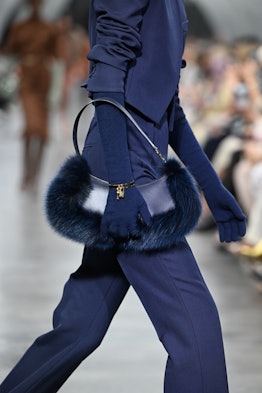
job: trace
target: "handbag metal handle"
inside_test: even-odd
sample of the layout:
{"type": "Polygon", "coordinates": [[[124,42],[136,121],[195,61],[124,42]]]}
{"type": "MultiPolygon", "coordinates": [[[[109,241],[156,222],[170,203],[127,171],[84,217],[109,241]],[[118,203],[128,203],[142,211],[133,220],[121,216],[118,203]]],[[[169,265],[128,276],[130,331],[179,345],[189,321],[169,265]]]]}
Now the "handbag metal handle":
{"type": "Polygon", "coordinates": [[[100,97],[102,98],[90,100],[82,109],[81,109],[76,118],[73,127],[73,142],[75,150],[78,155],[80,155],[80,154],[77,137],[78,125],[82,114],[87,107],[92,104],[98,102],[104,102],[112,105],[119,109],[133,124],[136,128],[147,141],[164,164],[165,162],[166,164],[166,160],[161,153],[158,148],[150,139],[146,134],[141,128],[136,121],[132,116],[126,109],[126,108],[116,101],[109,99],[105,97],[100,97]]]}

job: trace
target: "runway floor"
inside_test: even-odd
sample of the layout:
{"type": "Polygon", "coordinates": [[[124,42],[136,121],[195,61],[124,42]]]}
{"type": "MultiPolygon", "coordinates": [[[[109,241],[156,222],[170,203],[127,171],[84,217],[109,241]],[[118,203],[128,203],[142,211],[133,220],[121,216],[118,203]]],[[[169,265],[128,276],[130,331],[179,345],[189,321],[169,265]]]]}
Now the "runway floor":
{"type": "MultiPolygon", "coordinates": [[[[43,211],[44,194],[48,183],[65,157],[72,151],[69,133],[61,130],[61,118],[55,114],[51,120],[52,137],[47,150],[38,193],[34,195],[20,192],[19,185],[21,173],[21,142],[19,134],[23,118],[16,105],[8,115],[0,115],[0,180],[1,184],[0,203],[0,381],[3,378],[35,338],[50,329],[52,312],[61,296],[63,285],[70,273],[78,267],[82,252],[82,247],[59,237],[48,226],[43,211]]],[[[207,283],[214,297],[220,312],[224,338],[230,389],[230,393],[262,393],[262,295],[258,287],[259,283],[248,273],[246,262],[216,249],[214,245],[214,233],[195,233],[188,238],[207,283]]],[[[164,370],[166,355],[145,313],[134,292],[131,289],[119,310],[101,347],[84,362],[61,389],[62,393],[92,392],[101,393],[158,393],[162,392],[164,370]]]]}

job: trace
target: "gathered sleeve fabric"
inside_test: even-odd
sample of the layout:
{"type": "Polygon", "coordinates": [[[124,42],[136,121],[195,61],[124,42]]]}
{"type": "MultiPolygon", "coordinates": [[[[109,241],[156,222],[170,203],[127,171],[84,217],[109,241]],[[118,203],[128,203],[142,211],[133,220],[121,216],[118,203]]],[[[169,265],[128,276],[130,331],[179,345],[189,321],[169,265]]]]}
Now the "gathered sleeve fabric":
{"type": "Polygon", "coordinates": [[[89,79],[83,84],[91,92],[107,91],[112,92],[124,92],[124,83],[127,71],[130,65],[135,61],[141,50],[141,43],[140,30],[143,19],[143,15],[150,0],[92,0],[90,11],[90,35],[91,49],[88,54],[88,58],[91,62],[91,69],[89,79]]]}

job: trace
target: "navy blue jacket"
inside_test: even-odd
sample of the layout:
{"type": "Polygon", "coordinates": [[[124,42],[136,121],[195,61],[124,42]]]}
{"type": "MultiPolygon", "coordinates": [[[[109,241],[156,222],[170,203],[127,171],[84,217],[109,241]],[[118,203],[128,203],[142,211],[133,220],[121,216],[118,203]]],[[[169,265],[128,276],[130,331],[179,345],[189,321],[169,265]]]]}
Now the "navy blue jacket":
{"type": "Polygon", "coordinates": [[[179,80],[187,28],[187,19],[183,0],[91,0],[90,9],[90,35],[91,49],[88,55],[91,64],[89,78],[85,84],[90,92],[124,92],[126,104],[130,105],[154,122],[158,123],[166,111],[176,92],[179,80]]]}

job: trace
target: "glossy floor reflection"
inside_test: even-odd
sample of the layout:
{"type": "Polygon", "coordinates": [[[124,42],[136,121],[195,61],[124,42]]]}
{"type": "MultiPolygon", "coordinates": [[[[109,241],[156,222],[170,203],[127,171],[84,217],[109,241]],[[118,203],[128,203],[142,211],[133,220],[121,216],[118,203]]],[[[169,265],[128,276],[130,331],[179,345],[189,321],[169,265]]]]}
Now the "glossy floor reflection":
{"type": "MultiPolygon", "coordinates": [[[[49,181],[61,162],[72,150],[69,134],[61,131],[57,124],[57,118],[52,119],[52,137],[49,145],[41,179],[38,194],[34,195],[19,192],[19,183],[21,168],[21,143],[18,130],[21,122],[21,117],[14,107],[10,117],[2,117],[0,132],[0,176],[1,182],[0,207],[0,379],[2,379],[36,336],[50,329],[52,312],[60,298],[64,283],[71,271],[75,270],[80,262],[82,251],[81,246],[62,239],[52,232],[45,219],[43,211],[44,192],[49,181]]],[[[194,233],[189,240],[204,276],[219,308],[223,330],[231,393],[262,393],[262,295],[257,289],[255,283],[247,274],[240,261],[225,253],[215,249],[213,243],[213,234],[194,233]]],[[[166,356],[148,319],[133,291],[130,290],[117,315],[101,347],[81,365],[61,390],[62,393],[91,392],[102,393],[162,393],[164,367],[166,356]]]]}

